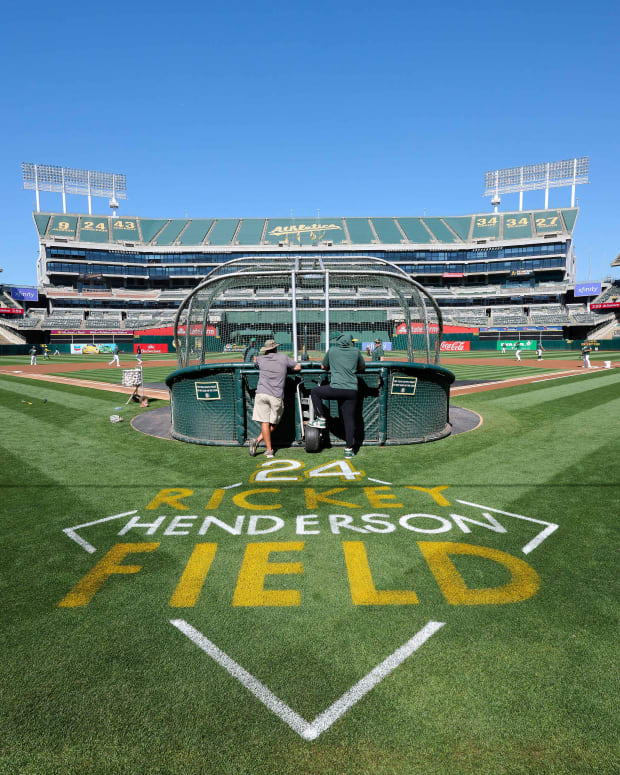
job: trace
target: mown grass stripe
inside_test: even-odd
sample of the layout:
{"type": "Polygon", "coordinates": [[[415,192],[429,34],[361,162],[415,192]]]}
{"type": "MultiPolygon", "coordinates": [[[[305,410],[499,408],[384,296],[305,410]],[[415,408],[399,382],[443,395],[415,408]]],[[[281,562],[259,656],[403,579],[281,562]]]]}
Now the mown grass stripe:
{"type": "Polygon", "coordinates": [[[552,382],[547,385],[543,383],[537,383],[534,389],[522,393],[518,396],[512,396],[498,395],[495,401],[496,406],[509,405],[511,409],[524,408],[532,404],[564,397],[571,397],[613,383],[620,383],[620,374],[612,373],[606,374],[583,374],[588,378],[578,383],[574,381],[552,382]]]}
{"type": "Polygon", "coordinates": [[[28,399],[33,399],[37,402],[47,398],[48,403],[92,412],[97,406],[105,411],[117,404],[122,396],[112,396],[108,398],[101,398],[100,395],[84,396],[69,392],[53,383],[46,383],[0,378],[0,392],[8,394],[6,400],[10,402],[8,395],[16,395],[28,399]]]}
{"type": "MultiPolygon", "coordinates": [[[[468,451],[467,458],[463,460],[462,476],[456,478],[453,467],[443,466],[440,460],[436,472],[437,482],[451,476],[453,484],[493,484],[488,479],[488,471],[501,472],[501,484],[522,484],[525,488],[546,481],[564,468],[568,459],[584,461],[602,445],[618,438],[617,428],[608,419],[614,416],[620,416],[620,400],[614,385],[610,385],[607,390],[597,393],[596,404],[563,417],[561,410],[544,412],[544,423],[537,417],[528,422],[526,417],[514,416],[514,433],[506,429],[501,443],[495,443],[488,449],[480,449],[476,452],[468,451]],[[579,435],[579,445],[570,443],[575,437],[575,427],[588,430],[579,435]],[[505,460],[507,464],[498,470],[497,460],[505,460]],[[558,441],[562,443],[562,454],[556,454],[558,441]]],[[[467,434],[451,438],[456,447],[468,447],[467,434]]],[[[483,424],[480,439],[484,438],[485,428],[483,424]]]]}
{"type": "MultiPolygon", "coordinates": [[[[73,372],[53,373],[50,376],[80,379],[103,382],[112,384],[121,385],[122,381],[122,369],[111,370],[96,370],[82,370],[73,372]]],[[[154,382],[164,382],[166,377],[171,373],[172,369],[169,367],[147,367],[143,369],[143,379],[145,383],[154,382]]]]}

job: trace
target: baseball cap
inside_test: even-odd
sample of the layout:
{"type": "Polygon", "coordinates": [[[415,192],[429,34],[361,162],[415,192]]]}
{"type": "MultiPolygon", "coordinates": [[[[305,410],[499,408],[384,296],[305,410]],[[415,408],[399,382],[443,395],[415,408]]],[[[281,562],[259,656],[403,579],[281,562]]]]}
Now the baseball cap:
{"type": "Polygon", "coordinates": [[[266,352],[276,349],[277,349],[278,345],[276,341],[272,339],[268,339],[270,340],[266,340],[261,349],[262,349],[266,352]]]}
{"type": "Polygon", "coordinates": [[[378,338],[377,337],[374,341],[376,342],[374,343],[381,344],[381,340],[378,338]]]}

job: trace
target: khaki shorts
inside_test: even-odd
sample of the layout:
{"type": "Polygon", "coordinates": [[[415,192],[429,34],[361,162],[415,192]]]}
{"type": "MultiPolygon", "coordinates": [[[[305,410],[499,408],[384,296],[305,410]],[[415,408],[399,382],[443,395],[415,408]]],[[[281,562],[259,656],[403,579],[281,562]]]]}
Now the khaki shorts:
{"type": "Polygon", "coordinates": [[[280,421],[282,417],[284,409],[284,404],[282,399],[266,394],[256,393],[252,419],[258,422],[267,422],[273,425],[277,425],[280,421]]]}

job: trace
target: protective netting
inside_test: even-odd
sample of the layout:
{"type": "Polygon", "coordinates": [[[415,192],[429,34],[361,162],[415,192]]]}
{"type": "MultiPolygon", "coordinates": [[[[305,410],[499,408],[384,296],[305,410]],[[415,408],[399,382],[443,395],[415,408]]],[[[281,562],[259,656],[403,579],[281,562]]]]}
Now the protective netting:
{"type": "Polygon", "coordinates": [[[439,307],[426,290],[394,265],[371,258],[307,258],[298,256],[276,259],[238,259],[218,267],[182,303],[175,322],[175,333],[179,367],[208,363],[215,353],[227,353],[232,361],[240,361],[249,346],[259,349],[267,339],[276,340],[280,351],[302,360],[319,360],[338,334],[345,332],[352,335],[358,347],[369,355],[379,346],[383,349],[384,357],[429,364],[439,363],[442,322],[439,307]]]}

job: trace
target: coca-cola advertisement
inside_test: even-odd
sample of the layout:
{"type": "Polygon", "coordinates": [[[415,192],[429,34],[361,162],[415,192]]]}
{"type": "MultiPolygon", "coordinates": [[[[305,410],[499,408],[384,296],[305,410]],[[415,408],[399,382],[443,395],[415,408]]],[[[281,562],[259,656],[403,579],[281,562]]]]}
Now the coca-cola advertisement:
{"type": "Polygon", "coordinates": [[[471,341],[442,341],[441,346],[441,351],[446,352],[459,352],[470,351],[471,341]]]}

